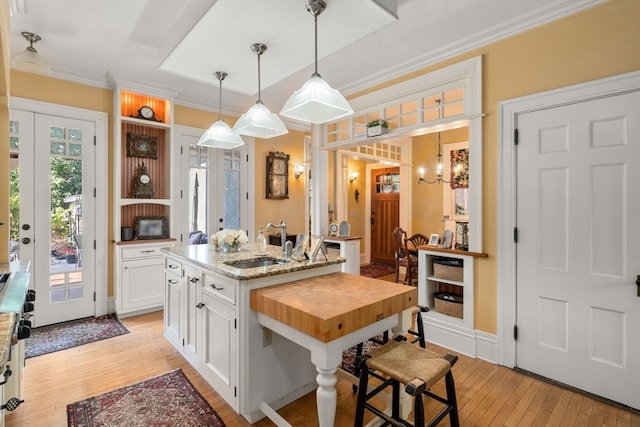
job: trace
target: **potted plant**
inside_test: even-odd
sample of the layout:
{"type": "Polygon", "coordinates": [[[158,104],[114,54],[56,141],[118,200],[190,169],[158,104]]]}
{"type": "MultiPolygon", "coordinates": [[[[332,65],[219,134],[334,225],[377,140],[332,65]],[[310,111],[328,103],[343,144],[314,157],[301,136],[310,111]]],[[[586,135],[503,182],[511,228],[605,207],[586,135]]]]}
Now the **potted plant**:
{"type": "Polygon", "coordinates": [[[367,137],[371,137],[380,135],[386,133],[388,129],[388,122],[383,119],[377,119],[372,121],[371,121],[366,124],[367,130],[367,137]]]}
{"type": "Polygon", "coordinates": [[[67,248],[64,253],[66,260],[67,264],[75,264],[77,259],[75,250],[71,248],[67,248]]]}

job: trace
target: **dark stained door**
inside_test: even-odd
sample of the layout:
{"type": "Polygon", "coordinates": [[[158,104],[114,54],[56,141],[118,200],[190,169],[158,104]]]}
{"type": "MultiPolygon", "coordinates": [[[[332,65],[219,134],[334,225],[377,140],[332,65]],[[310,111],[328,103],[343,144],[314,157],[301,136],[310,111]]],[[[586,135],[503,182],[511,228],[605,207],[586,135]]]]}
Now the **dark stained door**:
{"type": "Polygon", "coordinates": [[[390,264],[394,264],[394,253],[392,237],[392,232],[399,224],[399,201],[400,181],[399,168],[374,169],[371,173],[371,230],[371,262],[390,264]]]}

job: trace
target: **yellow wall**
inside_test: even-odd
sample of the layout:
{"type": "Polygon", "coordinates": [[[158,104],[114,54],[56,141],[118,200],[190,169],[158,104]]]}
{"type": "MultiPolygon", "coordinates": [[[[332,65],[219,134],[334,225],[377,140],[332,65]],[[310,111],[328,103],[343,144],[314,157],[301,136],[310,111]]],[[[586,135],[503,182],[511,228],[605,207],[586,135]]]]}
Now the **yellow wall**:
{"type": "MultiPolygon", "coordinates": [[[[441,235],[444,230],[442,197],[443,191],[443,186],[450,186],[446,183],[434,184],[423,183],[412,186],[411,233],[423,233],[428,237],[433,233],[441,235]]],[[[435,176],[435,169],[437,164],[438,134],[434,133],[412,138],[412,177],[417,183],[419,167],[423,167],[425,171],[424,179],[433,180],[435,176]]],[[[445,144],[468,141],[468,127],[441,132],[441,143],[444,149],[445,144]]],[[[447,160],[443,157],[443,163],[447,160]]]]}
{"type": "MultiPolygon", "coordinates": [[[[613,0],[574,15],[412,73],[351,96],[356,97],[363,94],[452,64],[477,55],[483,55],[483,110],[487,115],[483,124],[483,217],[484,250],[489,258],[479,260],[476,281],[475,328],[494,334],[497,329],[497,176],[498,154],[497,150],[498,128],[497,108],[500,101],[640,69],[640,56],[637,51],[640,44],[640,0],[613,0]]],[[[256,224],[261,225],[268,221],[278,221],[283,217],[290,221],[290,231],[297,233],[304,227],[294,223],[292,212],[301,211],[295,218],[302,218],[301,185],[290,179],[290,201],[265,200],[263,193],[264,159],[268,150],[283,151],[292,156],[292,163],[302,159],[302,133],[293,132],[276,140],[260,141],[256,144],[256,224]]],[[[111,91],[17,72],[11,70],[11,95],[92,109],[111,113],[113,101],[111,91]]],[[[195,116],[184,107],[176,106],[174,123],[206,127],[217,117],[212,113],[200,112],[195,116]]],[[[7,159],[7,137],[2,133],[0,158],[7,159]]],[[[314,179],[326,179],[332,184],[331,172],[316,171],[314,179]]],[[[4,40],[7,25],[2,25],[3,49],[8,50],[8,41],[4,40]]],[[[0,120],[6,130],[7,119],[0,107],[0,120]]],[[[0,197],[6,205],[7,194],[4,189],[0,189],[0,197]]],[[[7,68],[7,51],[3,50],[3,70],[7,68]]],[[[330,185],[329,200],[333,200],[333,189],[330,185]]],[[[0,205],[3,217],[8,208],[0,205]]],[[[0,17],[6,23],[8,12],[0,17]]],[[[427,191],[419,187],[414,191],[427,191]]]]}
{"type": "MultiPolygon", "coordinates": [[[[347,182],[347,218],[337,218],[338,222],[346,219],[350,225],[350,235],[364,238],[366,229],[366,213],[365,209],[366,201],[365,197],[366,193],[365,183],[366,179],[366,163],[360,160],[348,159],[348,170],[349,176],[353,171],[358,173],[357,179],[352,182],[347,182]],[[355,195],[356,189],[359,193],[358,201],[355,200],[355,195]]],[[[361,243],[360,248],[361,254],[365,249],[365,245],[361,243]]]]}
{"type": "MultiPolygon", "coordinates": [[[[304,178],[295,179],[293,175],[295,164],[304,164],[304,133],[297,131],[289,131],[289,133],[281,136],[266,140],[256,140],[255,155],[255,171],[250,171],[250,177],[255,178],[255,219],[256,231],[260,225],[266,231],[266,224],[270,222],[277,223],[284,219],[287,224],[287,234],[298,234],[307,232],[304,222],[305,205],[304,188],[304,178]],[[270,151],[289,153],[289,199],[266,199],[266,159],[270,151]]],[[[268,234],[280,235],[279,230],[273,229],[268,234]]],[[[251,240],[256,236],[250,236],[251,240]]]]}

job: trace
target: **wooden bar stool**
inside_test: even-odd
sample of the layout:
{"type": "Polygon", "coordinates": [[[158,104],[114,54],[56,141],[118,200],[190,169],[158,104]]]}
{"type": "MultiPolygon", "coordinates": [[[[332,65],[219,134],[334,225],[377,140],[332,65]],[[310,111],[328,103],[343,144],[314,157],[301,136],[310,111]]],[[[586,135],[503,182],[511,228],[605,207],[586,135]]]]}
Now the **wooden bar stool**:
{"type": "Polygon", "coordinates": [[[411,344],[401,337],[363,355],[358,362],[361,369],[354,426],[359,427],[363,425],[365,408],[386,421],[385,425],[422,427],[427,426],[435,426],[449,414],[451,427],[459,427],[459,422],[454,382],[451,368],[457,360],[457,356],[449,354],[442,357],[428,350],[411,344]],[[414,425],[400,418],[400,384],[405,384],[405,392],[414,397],[414,425]],[[392,412],[391,417],[372,405],[369,401],[388,386],[392,386],[392,412]],[[423,394],[446,405],[429,423],[425,425],[423,394]],[[442,397],[431,392],[430,388],[443,377],[445,378],[446,392],[446,398],[442,397]],[[377,378],[383,382],[367,394],[368,381],[370,376],[377,378]]]}

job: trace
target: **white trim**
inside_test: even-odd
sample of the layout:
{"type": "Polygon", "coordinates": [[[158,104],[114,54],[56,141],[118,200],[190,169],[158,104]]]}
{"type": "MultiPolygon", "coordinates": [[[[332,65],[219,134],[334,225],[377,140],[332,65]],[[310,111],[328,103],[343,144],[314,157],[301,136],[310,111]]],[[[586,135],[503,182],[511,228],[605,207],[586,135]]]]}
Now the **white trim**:
{"type": "Polygon", "coordinates": [[[95,207],[96,212],[95,223],[95,237],[96,241],[95,262],[95,275],[94,279],[96,296],[95,303],[95,316],[101,316],[109,313],[107,291],[108,261],[108,190],[108,177],[107,173],[108,163],[108,114],[103,112],[95,111],[15,97],[10,97],[10,108],[29,111],[52,116],[65,117],[94,122],[96,142],[95,149],[95,186],[96,190],[95,207]]]}
{"type": "Polygon", "coordinates": [[[498,264],[498,352],[497,357],[498,363],[511,367],[516,366],[516,343],[513,337],[513,329],[516,322],[516,245],[513,240],[513,231],[516,225],[516,163],[513,137],[516,126],[517,115],[530,111],[583,101],[595,97],[608,96],[621,92],[640,89],[640,70],[624,74],[505,101],[499,103],[498,110],[499,114],[498,181],[498,250],[497,258],[498,264]]]}

